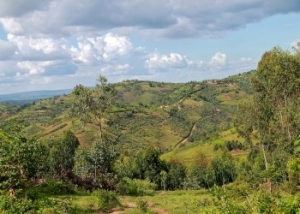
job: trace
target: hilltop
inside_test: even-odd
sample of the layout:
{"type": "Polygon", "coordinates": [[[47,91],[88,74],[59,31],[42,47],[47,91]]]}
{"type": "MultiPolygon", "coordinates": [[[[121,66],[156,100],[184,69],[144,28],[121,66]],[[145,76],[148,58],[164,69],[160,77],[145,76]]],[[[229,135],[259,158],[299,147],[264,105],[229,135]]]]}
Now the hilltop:
{"type": "MultiPolygon", "coordinates": [[[[171,83],[131,80],[113,84],[117,92],[114,106],[106,115],[106,124],[105,129],[113,142],[123,151],[134,151],[151,146],[158,148],[164,153],[176,151],[177,157],[179,152],[187,149],[196,148],[208,142],[223,143],[220,139],[236,140],[238,135],[234,132],[232,119],[240,101],[248,99],[251,94],[250,79],[253,72],[248,72],[219,80],[196,81],[185,83],[171,83]]],[[[19,124],[24,124],[25,130],[28,135],[35,135],[42,140],[49,140],[57,138],[66,130],[72,130],[80,140],[81,145],[90,146],[95,139],[95,127],[89,123],[84,127],[75,116],[71,116],[70,111],[74,97],[66,93],[71,91],[63,91],[58,95],[59,91],[46,93],[47,95],[56,94],[56,96],[38,100],[21,105],[7,108],[2,104],[1,112],[2,124],[5,118],[12,119],[19,124]]],[[[13,97],[29,99],[24,94],[13,97]]],[[[32,93],[31,98],[36,96],[44,93],[32,93]]]]}

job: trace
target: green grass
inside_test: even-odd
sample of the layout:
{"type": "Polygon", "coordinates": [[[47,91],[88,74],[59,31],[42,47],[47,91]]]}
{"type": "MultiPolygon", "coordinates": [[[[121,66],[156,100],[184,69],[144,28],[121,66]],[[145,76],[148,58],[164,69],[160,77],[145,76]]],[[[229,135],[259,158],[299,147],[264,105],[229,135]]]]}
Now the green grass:
{"type": "Polygon", "coordinates": [[[67,196],[58,196],[54,198],[57,199],[60,201],[68,201],[71,206],[73,210],[79,210],[83,213],[99,213],[98,209],[100,208],[97,205],[97,200],[96,196],[86,195],[87,196],[79,195],[75,195],[69,196],[69,195],[67,196]]]}
{"type": "MultiPolygon", "coordinates": [[[[214,151],[214,145],[219,144],[224,144],[225,141],[237,140],[241,140],[241,138],[238,138],[238,135],[233,128],[229,130],[220,133],[220,137],[202,144],[198,144],[194,143],[186,142],[180,146],[180,147],[162,155],[161,158],[164,160],[179,160],[188,166],[196,160],[200,153],[201,154],[205,154],[208,158],[212,159],[220,153],[222,151],[214,151]]],[[[245,158],[248,153],[247,149],[246,151],[235,150],[237,151],[232,151],[230,152],[234,157],[239,158],[245,158]]]]}
{"type": "MultiPolygon", "coordinates": [[[[157,213],[158,210],[168,212],[166,213],[187,214],[185,213],[194,214],[209,212],[213,208],[211,194],[206,190],[180,190],[176,191],[157,192],[154,196],[132,197],[124,197],[123,200],[134,202],[136,205],[140,199],[148,203],[148,210],[153,213],[157,213]]],[[[134,209],[129,209],[124,212],[126,214],[142,213],[136,208],[134,209]]]]}

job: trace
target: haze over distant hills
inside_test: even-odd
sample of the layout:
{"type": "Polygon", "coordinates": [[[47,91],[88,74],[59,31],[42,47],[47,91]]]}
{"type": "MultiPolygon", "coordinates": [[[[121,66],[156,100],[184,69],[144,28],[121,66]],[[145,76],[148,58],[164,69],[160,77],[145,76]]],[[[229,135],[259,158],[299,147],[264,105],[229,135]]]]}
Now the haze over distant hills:
{"type": "Polygon", "coordinates": [[[7,102],[11,103],[20,104],[31,102],[36,100],[43,99],[51,97],[60,95],[67,94],[71,93],[72,89],[65,89],[61,90],[49,90],[33,91],[16,93],[6,94],[0,94],[0,102],[7,102]]]}

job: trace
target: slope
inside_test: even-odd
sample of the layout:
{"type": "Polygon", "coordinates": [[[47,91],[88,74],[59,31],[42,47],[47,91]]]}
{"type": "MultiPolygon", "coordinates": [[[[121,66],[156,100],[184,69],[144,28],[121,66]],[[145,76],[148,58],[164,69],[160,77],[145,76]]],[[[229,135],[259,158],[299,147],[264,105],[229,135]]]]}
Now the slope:
{"type": "MultiPolygon", "coordinates": [[[[185,147],[190,149],[208,142],[208,143],[218,139],[223,131],[231,129],[233,125],[232,118],[236,110],[238,102],[247,99],[251,96],[251,90],[249,81],[253,72],[248,72],[219,80],[215,80],[198,82],[178,83],[168,83],[131,80],[114,84],[117,91],[114,107],[107,112],[105,129],[111,140],[117,147],[121,151],[130,151],[134,152],[149,146],[154,146],[161,149],[163,153],[174,151],[185,147]]],[[[39,138],[46,141],[56,140],[65,130],[72,130],[79,139],[82,145],[89,146],[96,140],[96,127],[90,124],[83,126],[76,117],[69,115],[74,97],[70,94],[48,98],[17,107],[17,111],[10,113],[9,119],[14,119],[15,123],[23,124],[28,135],[35,135],[39,138]]],[[[4,124],[4,119],[0,119],[0,123],[4,124]]],[[[2,110],[2,115],[6,113],[2,110]]]]}

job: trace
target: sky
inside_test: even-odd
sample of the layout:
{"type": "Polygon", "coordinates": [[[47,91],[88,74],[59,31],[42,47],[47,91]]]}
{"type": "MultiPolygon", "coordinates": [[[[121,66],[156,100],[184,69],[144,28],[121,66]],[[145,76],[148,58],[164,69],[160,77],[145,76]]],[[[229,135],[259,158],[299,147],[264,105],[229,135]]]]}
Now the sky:
{"type": "Polygon", "coordinates": [[[99,75],[105,75],[110,83],[133,79],[169,82],[177,82],[200,81],[210,79],[218,79],[255,69],[263,53],[278,45],[282,49],[292,51],[292,47],[300,41],[300,4],[298,0],[163,0],[60,0],[0,0],[0,94],[6,94],[27,91],[69,89],[80,83],[86,86],[94,86],[99,75]]]}

